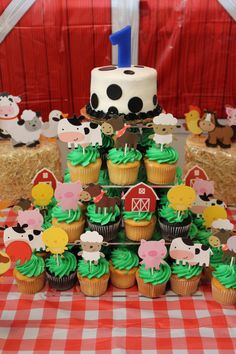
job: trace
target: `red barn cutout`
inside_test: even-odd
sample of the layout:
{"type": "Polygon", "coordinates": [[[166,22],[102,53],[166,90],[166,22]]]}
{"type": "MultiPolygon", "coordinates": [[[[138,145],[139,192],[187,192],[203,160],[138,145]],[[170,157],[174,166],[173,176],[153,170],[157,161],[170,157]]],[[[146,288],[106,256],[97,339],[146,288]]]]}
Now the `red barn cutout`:
{"type": "Polygon", "coordinates": [[[209,179],[205,171],[197,165],[196,165],[190,169],[186,174],[184,178],[185,182],[185,185],[188,186],[192,187],[193,184],[196,179],[209,180],[209,179]]]}
{"type": "Polygon", "coordinates": [[[149,186],[142,182],[141,182],[136,185],[130,188],[125,194],[122,198],[124,201],[124,209],[125,211],[146,212],[155,212],[156,206],[156,200],[159,200],[153,189],[149,186]]]}
{"type": "Polygon", "coordinates": [[[47,183],[51,185],[54,190],[55,190],[57,184],[57,180],[54,174],[49,169],[45,168],[44,168],[37,172],[37,173],[34,178],[33,177],[32,183],[34,186],[40,183],[47,183]]]}

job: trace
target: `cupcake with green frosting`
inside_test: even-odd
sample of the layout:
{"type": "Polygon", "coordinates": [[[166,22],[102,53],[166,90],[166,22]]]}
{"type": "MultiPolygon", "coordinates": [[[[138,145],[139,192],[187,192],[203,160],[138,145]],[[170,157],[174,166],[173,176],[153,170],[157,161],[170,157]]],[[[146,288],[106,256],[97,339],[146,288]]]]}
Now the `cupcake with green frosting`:
{"type": "Polygon", "coordinates": [[[109,176],[111,183],[118,185],[128,185],[133,184],[137,181],[140,164],[140,160],[142,159],[142,155],[139,150],[131,149],[126,150],[121,148],[118,149],[114,148],[109,151],[107,157],[107,165],[109,176]]]}
{"type": "Polygon", "coordinates": [[[45,283],[45,264],[43,258],[39,257],[33,253],[30,259],[24,263],[20,265],[20,261],[17,261],[13,273],[14,277],[15,277],[18,289],[21,293],[33,294],[40,291],[44,287],[45,283]]]}
{"type": "Polygon", "coordinates": [[[136,279],[135,275],[138,268],[139,263],[139,259],[136,253],[133,252],[133,251],[123,247],[118,248],[113,250],[111,254],[110,266],[110,270],[111,274],[110,276],[112,285],[118,288],[122,288],[124,289],[129,288],[135,285],[136,279]]]}
{"type": "Polygon", "coordinates": [[[81,146],[79,146],[68,154],[67,159],[67,164],[70,175],[70,178],[72,182],[80,181],[82,184],[97,183],[102,162],[100,156],[99,152],[97,148],[90,145],[83,149],[81,146]]]}
{"type": "Polygon", "coordinates": [[[183,264],[181,261],[177,264],[175,261],[172,265],[172,274],[170,279],[171,289],[174,292],[179,295],[187,296],[191,295],[197,291],[202,272],[203,267],[196,265],[192,266],[188,264],[189,263],[183,264]]]}
{"type": "Polygon", "coordinates": [[[101,210],[101,208],[97,209],[97,206],[93,203],[89,205],[88,204],[86,216],[87,214],[87,220],[88,226],[91,231],[96,231],[101,235],[103,236],[104,240],[105,241],[109,241],[115,238],[116,238],[118,230],[120,225],[121,215],[118,205],[115,205],[115,207],[113,211],[110,207],[110,210],[105,209],[101,210]]]}
{"type": "Polygon", "coordinates": [[[73,254],[66,250],[62,255],[57,255],[59,256],[52,255],[45,260],[46,266],[46,273],[48,282],[50,287],[56,290],[60,290],[61,291],[71,289],[75,285],[76,281],[76,276],[77,262],[76,258],[73,254]]]}
{"type": "Polygon", "coordinates": [[[123,211],[123,218],[126,235],[128,239],[135,241],[139,241],[142,239],[146,240],[150,240],[151,239],[155,229],[156,221],[156,216],[151,212],[143,212],[127,211],[123,211]]]}
{"type": "Polygon", "coordinates": [[[110,274],[109,269],[109,264],[107,260],[101,257],[96,265],[92,262],[86,262],[83,260],[79,260],[78,265],[77,271],[77,275],[80,285],[80,289],[82,293],[88,296],[99,296],[105,293],[107,289],[110,274]]]}
{"type": "Polygon", "coordinates": [[[218,265],[213,273],[212,282],[211,280],[212,292],[212,296],[214,300],[224,305],[235,305],[236,303],[236,265],[234,264],[228,265],[230,264],[221,264],[219,265],[218,265]]]}
{"type": "Polygon", "coordinates": [[[165,205],[160,209],[159,214],[159,221],[160,231],[162,236],[166,241],[170,241],[178,237],[188,237],[189,232],[192,220],[190,212],[188,210],[184,211],[179,214],[178,213],[178,212],[167,205],[165,205]]]}
{"type": "Polygon", "coordinates": [[[79,239],[81,234],[83,233],[85,225],[85,218],[82,214],[82,210],[78,207],[78,209],[74,211],[73,209],[64,211],[62,211],[62,207],[57,205],[53,208],[52,213],[52,225],[56,227],[58,227],[64,230],[68,234],[69,242],[74,242],[79,239]]]}
{"type": "Polygon", "coordinates": [[[145,264],[141,265],[136,273],[136,278],[138,286],[138,290],[141,295],[151,298],[155,298],[165,294],[166,288],[166,286],[169,279],[171,275],[171,270],[169,265],[165,262],[164,262],[160,264],[160,268],[159,270],[155,269],[145,269],[145,264]]]}
{"type": "Polygon", "coordinates": [[[202,280],[206,283],[208,283],[210,282],[212,278],[212,274],[218,266],[222,264],[223,263],[222,258],[223,260],[223,254],[224,254],[221,247],[217,248],[218,247],[212,247],[211,250],[213,254],[211,254],[210,258],[210,262],[209,267],[205,267],[203,272],[203,276],[202,280]]]}
{"type": "Polygon", "coordinates": [[[174,183],[176,174],[177,162],[179,158],[178,152],[172,147],[164,147],[162,150],[154,144],[149,147],[146,153],[145,157],[144,162],[146,169],[147,175],[147,179],[150,183],[157,184],[165,184],[174,183]]]}

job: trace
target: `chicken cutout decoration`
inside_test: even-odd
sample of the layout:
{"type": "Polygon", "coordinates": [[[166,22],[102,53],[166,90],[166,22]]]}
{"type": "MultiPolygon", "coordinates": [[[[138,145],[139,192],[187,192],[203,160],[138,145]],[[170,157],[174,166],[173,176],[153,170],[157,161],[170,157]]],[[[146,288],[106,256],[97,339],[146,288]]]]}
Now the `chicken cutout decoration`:
{"type": "Polygon", "coordinates": [[[189,112],[184,114],[186,122],[186,127],[192,134],[197,135],[201,135],[203,131],[202,130],[199,126],[198,123],[200,119],[201,113],[201,111],[199,107],[190,105],[189,108],[189,112]]]}
{"type": "Polygon", "coordinates": [[[167,254],[167,251],[164,240],[156,241],[147,241],[142,239],[138,250],[138,254],[141,259],[142,257],[142,261],[139,263],[145,266],[145,269],[150,269],[153,271],[154,269],[158,270],[160,269],[160,265],[161,263],[165,263],[164,260],[167,254]]]}
{"type": "Polygon", "coordinates": [[[77,182],[71,183],[65,183],[57,182],[57,186],[55,192],[55,198],[57,199],[58,205],[59,206],[61,207],[63,212],[72,210],[76,211],[78,208],[79,201],[81,193],[83,189],[81,184],[78,180],[77,182]]]}
{"type": "Polygon", "coordinates": [[[226,210],[223,207],[216,205],[212,206],[210,206],[205,209],[203,213],[203,217],[205,226],[206,228],[210,228],[211,227],[213,222],[218,219],[227,219],[227,214],[226,210]]]}
{"type": "Polygon", "coordinates": [[[67,248],[68,240],[68,236],[66,232],[62,229],[57,227],[52,226],[44,231],[42,235],[42,238],[44,243],[46,247],[46,251],[51,253],[55,255],[62,255],[67,248]]]}
{"type": "Polygon", "coordinates": [[[193,188],[190,187],[185,185],[176,185],[169,190],[167,194],[167,198],[170,204],[169,205],[172,209],[176,210],[179,213],[188,209],[191,208],[193,203],[196,198],[196,194],[193,188]]]}
{"type": "Polygon", "coordinates": [[[92,261],[95,265],[98,264],[100,257],[106,258],[105,257],[105,255],[101,252],[100,251],[103,244],[106,245],[106,241],[104,244],[103,240],[103,236],[101,235],[96,231],[87,231],[81,235],[80,240],[76,243],[79,243],[82,249],[83,250],[78,253],[78,256],[81,256],[85,262],[89,262],[92,263],[92,261]]]}
{"type": "Polygon", "coordinates": [[[33,187],[31,192],[34,200],[34,205],[44,208],[49,205],[52,200],[54,193],[52,186],[46,183],[39,183],[33,187]]]}
{"type": "Polygon", "coordinates": [[[170,145],[172,143],[173,139],[173,131],[177,124],[177,119],[173,117],[173,115],[169,113],[168,114],[164,113],[161,113],[160,115],[153,118],[153,122],[147,124],[147,127],[152,127],[154,131],[154,135],[150,135],[149,138],[154,140],[155,143],[158,147],[160,144],[161,151],[163,150],[164,146],[170,145]]]}
{"type": "Polygon", "coordinates": [[[30,260],[32,255],[32,250],[29,244],[26,242],[19,240],[15,241],[14,241],[8,244],[6,248],[6,252],[10,258],[12,262],[19,261],[20,264],[24,264],[25,262],[30,260]]]}
{"type": "Polygon", "coordinates": [[[207,268],[208,267],[210,262],[210,257],[213,253],[210,248],[209,246],[203,245],[199,243],[194,243],[190,240],[191,239],[178,237],[173,240],[172,241],[170,246],[169,253],[170,257],[176,260],[177,265],[181,261],[183,265],[188,264],[191,266],[196,265],[203,266],[204,264],[207,268]]]}
{"type": "Polygon", "coordinates": [[[139,212],[139,213],[144,212],[155,212],[156,208],[156,201],[159,200],[159,199],[155,192],[151,187],[146,184],[142,182],[141,182],[136,185],[132,187],[126,192],[122,198],[124,201],[124,210],[126,211],[139,212]]]}
{"type": "Polygon", "coordinates": [[[1,250],[0,253],[0,275],[3,275],[4,274],[10,269],[11,265],[11,261],[9,256],[5,251],[1,250]]]}

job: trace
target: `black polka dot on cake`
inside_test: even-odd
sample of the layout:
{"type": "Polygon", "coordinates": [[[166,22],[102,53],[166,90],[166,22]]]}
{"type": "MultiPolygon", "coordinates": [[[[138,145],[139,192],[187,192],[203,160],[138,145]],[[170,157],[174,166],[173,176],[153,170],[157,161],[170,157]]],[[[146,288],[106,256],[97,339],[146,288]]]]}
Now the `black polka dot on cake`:
{"type": "Polygon", "coordinates": [[[114,100],[118,100],[122,95],[122,90],[120,86],[116,84],[111,84],[113,85],[109,85],[106,92],[107,92],[107,96],[111,99],[114,100]]]}
{"type": "Polygon", "coordinates": [[[109,114],[118,114],[118,109],[116,107],[112,106],[110,108],[109,106],[108,113],[109,114]]]}
{"type": "Polygon", "coordinates": [[[124,74],[131,75],[135,74],[135,72],[131,70],[126,70],[125,69],[124,74]]]}
{"type": "Polygon", "coordinates": [[[142,102],[141,98],[137,97],[134,97],[130,99],[128,103],[128,107],[131,112],[136,113],[141,111],[143,106],[143,102],[142,102]]]}
{"type": "Polygon", "coordinates": [[[157,95],[154,95],[153,98],[153,105],[155,105],[156,107],[157,101],[157,95]]]}
{"type": "Polygon", "coordinates": [[[91,104],[94,109],[96,109],[98,106],[98,101],[99,103],[98,97],[96,93],[93,93],[91,96],[91,104]]]}
{"type": "Polygon", "coordinates": [[[139,68],[144,68],[144,66],[140,65],[134,65],[134,67],[139,68]]]}
{"type": "Polygon", "coordinates": [[[107,67],[103,67],[99,68],[99,71],[108,71],[117,69],[117,67],[115,66],[105,66],[107,67]]]}

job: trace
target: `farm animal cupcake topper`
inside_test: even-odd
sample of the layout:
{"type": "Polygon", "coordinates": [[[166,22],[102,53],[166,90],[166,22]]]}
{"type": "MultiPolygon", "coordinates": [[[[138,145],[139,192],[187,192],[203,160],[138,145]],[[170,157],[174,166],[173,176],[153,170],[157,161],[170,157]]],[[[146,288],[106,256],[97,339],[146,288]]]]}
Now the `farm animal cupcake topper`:
{"type": "Polygon", "coordinates": [[[57,186],[55,190],[55,198],[57,199],[58,205],[59,206],[61,207],[63,212],[68,211],[70,217],[70,211],[72,210],[76,211],[78,208],[80,196],[83,189],[81,184],[79,181],[72,183],[62,183],[58,181],[57,186]]]}
{"type": "Polygon", "coordinates": [[[142,182],[141,182],[136,185],[132,187],[126,192],[122,198],[124,201],[124,210],[126,211],[139,212],[139,213],[144,212],[155,212],[156,208],[156,201],[159,200],[159,199],[154,190],[149,186],[142,182]]]}
{"type": "Polygon", "coordinates": [[[141,240],[141,242],[138,250],[138,254],[141,259],[142,257],[142,261],[139,263],[144,265],[146,270],[147,269],[151,269],[152,274],[154,269],[158,270],[160,269],[160,265],[161,263],[165,263],[164,260],[167,254],[167,251],[164,240],[156,241],[151,241],[141,240]]]}
{"type": "Polygon", "coordinates": [[[43,136],[48,138],[52,138],[57,137],[57,133],[59,121],[64,118],[68,118],[68,114],[63,113],[59,110],[52,110],[49,114],[48,119],[48,123],[47,121],[44,125],[44,129],[42,133],[43,136]]]}
{"type": "Polygon", "coordinates": [[[79,243],[82,249],[83,250],[78,253],[78,256],[81,256],[85,262],[89,262],[91,267],[91,263],[98,264],[99,260],[101,257],[105,258],[105,255],[101,252],[100,252],[102,245],[107,245],[107,243],[103,241],[103,236],[101,235],[96,231],[87,231],[80,236],[80,240],[75,243],[79,243]]]}
{"type": "Polygon", "coordinates": [[[59,256],[57,255],[61,255],[63,258],[63,254],[68,248],[67,249],[68,240],[68,236],[66,232],[62,229],[57,227],[52,226],[43,232],[42,237],[44,243],[46,247],[46,251],[52,253],[57,260],[58,266],[59,264],[59,256]]]}
{"type": "Polygon", "coordinates": [[[169,190],[167,194],[167,198],[170,204],[169,206],[173,209],[177,211],[179,216],[181,212],[185,211],[191,208],[194,201],[195,201],[196,195],[195,191],[191,187],[184,185],[178,185],[173,187],[169,190]]]}
{"type": "Polygon", "coordinates": [[[40,183],[32,187],[31,193],[34,201],[34,205],[37,206],[41,207],[39,208],[44,208],[48,206],[52,200],[54,193],[52,186],[46,183],[40,183]]]}
{"type": "Polygon", "coordinates": [[[149,138],[154,140],[155,144],[161,148],[161,152],[163,150],[164,146],[170,145],[172,143],[173,139],[173,131],[177,124],[177,119],[173,117],[173,115],[169,113],[168,114],[164,113],[161,113],[160,115],[153,118],[153,122],[147,124],[147,127],[152,127],[154,130],[154,134],[149,136],[149,138]]]}

